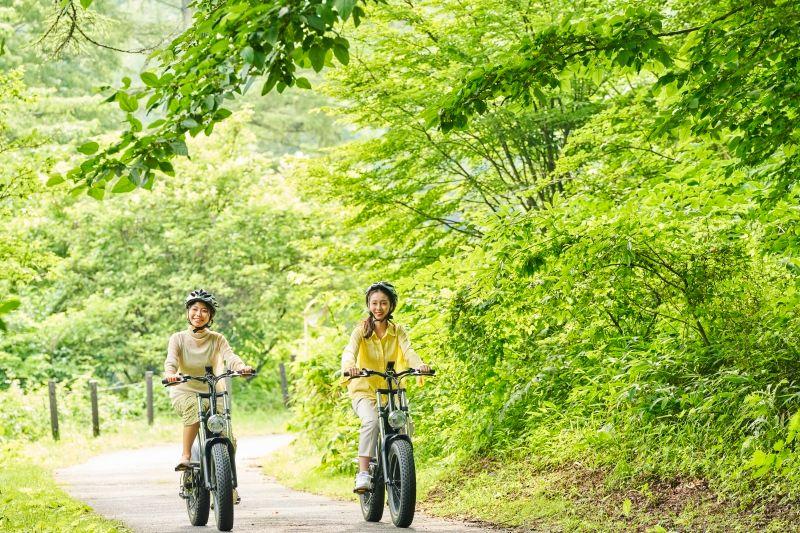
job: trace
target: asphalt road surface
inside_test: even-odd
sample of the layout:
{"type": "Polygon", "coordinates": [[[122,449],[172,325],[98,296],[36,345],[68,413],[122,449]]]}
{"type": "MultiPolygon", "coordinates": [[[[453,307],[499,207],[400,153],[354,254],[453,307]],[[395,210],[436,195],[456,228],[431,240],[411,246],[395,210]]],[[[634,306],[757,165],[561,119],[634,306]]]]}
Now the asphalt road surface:
{"type": "MultiPolygon", "coordinates": [[[[121,521],[136,532],[151,533],[216,531],[212,509],[207,527],[194,527],[189,524],[184,501],[178,495],[179,474],[173,471],[178,455],[178,448],[176,444],[143,449],[123,451],[96,456],[81,464],[57,471],[56,479],[72,496],[87,503],[100,515],[121,521]]],[[[368,523],[363,520],[356,498],[349,502],[338,501],[286,488],[261,473],[260,463],[269,459],[270,453],[288,444],[292,436],[281,435],[238,438],[237,461],[241,503],[235,507],[233,532],[363,532],[398,531],[391,523],[387,507],[381,523],[368,523]]],[[[440,532],[480,531],[484,529],[472,525],[428,517],[417,512],[409,531],[440,532]]]]}

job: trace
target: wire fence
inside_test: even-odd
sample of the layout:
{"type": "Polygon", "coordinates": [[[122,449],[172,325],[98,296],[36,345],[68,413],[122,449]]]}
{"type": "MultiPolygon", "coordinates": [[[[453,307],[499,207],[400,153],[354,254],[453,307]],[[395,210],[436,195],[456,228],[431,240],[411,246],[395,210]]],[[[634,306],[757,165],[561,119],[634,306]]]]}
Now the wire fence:
{"type": "MultiPolygon", "coordinates": [[[[89,399],[91,406],[92,432],[95,437],[100,435],[99,393],[113,393],[128,389],[133,389],[144,387],[145,391],[146,418],[148,425],[153,425],[154,415],[153,371],[146,371],[142,381],[123,384],[116,384],[99,388],[97,380],[89,380],[89,399]]],[[[49,380],[48,385],[48,391],[52,438],[57,441],[60,437],[58,405],[55,380],[49,380]]],[[[280,363],[279,367],[281,388],[284,406],[288,407],[289,399],[288,382],[286,368],[284,363],[280,363]]],[[[226,381],[227,390],[232,391],[231,380],[229,377],[226,381]]]]}

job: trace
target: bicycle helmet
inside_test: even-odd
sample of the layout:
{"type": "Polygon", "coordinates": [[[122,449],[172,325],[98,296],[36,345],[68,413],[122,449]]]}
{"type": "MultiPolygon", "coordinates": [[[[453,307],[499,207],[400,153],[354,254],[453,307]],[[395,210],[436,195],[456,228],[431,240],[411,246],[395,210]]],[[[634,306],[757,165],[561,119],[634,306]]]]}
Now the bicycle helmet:
{"type": "Polygon", "coordinates": [[[218,304],[214,296],[210,293],[202,289],[198,289],[189,293],[185,300],[185,308],[187,309],[197,302],[202,302],[208,306],[211,318],[213,318],[218,307],[218,304]]]}

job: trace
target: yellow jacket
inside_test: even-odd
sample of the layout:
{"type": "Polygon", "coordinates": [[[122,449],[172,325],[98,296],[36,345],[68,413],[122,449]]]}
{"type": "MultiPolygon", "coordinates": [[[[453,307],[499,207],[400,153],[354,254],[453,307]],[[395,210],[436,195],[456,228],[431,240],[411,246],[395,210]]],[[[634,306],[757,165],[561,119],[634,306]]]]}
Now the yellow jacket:
{"type": "MultiPolygon", "coordinates": [[[[395,361],[395,370],[400,371],[410,368],[417,368],[424,363],[411,346],[405,328],[390,321],[385,336],[381,340],[374,331],[370,338],[364,338],[364,327],[360,324],[352,331],[348,345],[344,349],[342,356],[341,368],[343,372],[353,367],[363,368],[385,372],[387,362],[395,361]]],[[[354,399],[367,398],[374,399],[376,388],[386,388],[386,380],[379,376],[369,376],[371,377],[353,379],[346,382],[349,394],[354,399]]]]}

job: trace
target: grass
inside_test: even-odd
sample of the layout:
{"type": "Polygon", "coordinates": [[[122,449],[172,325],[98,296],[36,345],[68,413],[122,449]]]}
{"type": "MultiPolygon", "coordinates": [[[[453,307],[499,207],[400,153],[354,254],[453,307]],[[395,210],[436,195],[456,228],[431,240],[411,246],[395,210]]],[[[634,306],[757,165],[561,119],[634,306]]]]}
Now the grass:
{"type": "MultiPolygon", "coordinates": [[[[79,427],[67,424],[62,429],[62,440],[41,439],[35,442],[7,442],[0,458],[0,531],[29,532],[129,532],[127,528],[119,522],[105,519],[93,513],[89,507],[66,494],[55,482],[52,475],[54,470],[78,463],[93,455],[123,449],[132,449],[174,442],[178,454],[180,423],[174,416],[159,416],[151,428],[143,421],[119,421],[112,427],[103,426],[101,435],[95,439],[91,435],[91,427],[79,427]]],[[[235,414],[234,429],[237,436],[271,433],[284,431],[288,413],[281,411],[248,413],[240,411],[235,414]]]]}
{"type": "Polygon", "coordinates": [[[297,439],[291,445],[272,453],[264,459],[262,469],[265,474],[274,477],[281,483],[294,489],[310,492],[341,500],[354,500],[355,496],[352,491],[353,475],[340,473],[331,473],[321,469],[319,457],[307,442],[297,439]]]}
{"type": "MultiPolygon", "coordinates": [[[[793,530],[800,521],[800,512],[785,506],[769,510],[741,509],[736,502],[721,500],[702,480],[687,478],[641,484],[637,489],[621,489],[609,482],[610,472],[573,462],[557,468],[544,468],[531,460],[520,458],[506,461],[484,459],[449,465],[418,463],[418,508],[427,514],[527,531],[584,531],[601,532],[636,531],[656,533],[670,531],[707,531],[711,532],[782,531],[793,530]]],[[[263,471],[291,488],[356,502],[352,490],[352,473],[330,473],[321,466],[319,455],[307,441],[298,438],[292,445],[271,456],[264,464],[263,471]]]]}
{"type": "Polygon", "coordinates": [[[11,466],[4,466],[0,474],[0,531],[31,532],[60,532],[71,531],[112,532],[126,532],[129,530],[120,523],[102,518],[93,513],[89,507],[71,498],[56,485],[47,469],[22,462],[11,466]]]}

